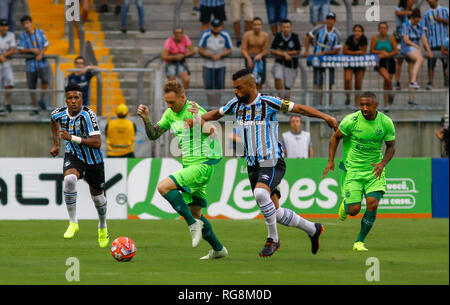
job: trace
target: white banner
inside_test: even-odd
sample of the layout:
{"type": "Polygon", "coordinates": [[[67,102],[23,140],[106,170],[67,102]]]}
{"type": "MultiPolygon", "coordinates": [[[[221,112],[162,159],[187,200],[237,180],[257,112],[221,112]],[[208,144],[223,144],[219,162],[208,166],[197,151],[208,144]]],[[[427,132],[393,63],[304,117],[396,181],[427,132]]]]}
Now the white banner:
{"type": "MultiPolygon", "coordinates": [[[[0,219],[69,219],[63,195],[63,158],[0,158],[0,219]]],[[[127,219],[126,193],[127,159],[105,159],[105,191],[107,199],[107,219],[127,219]]],[[[89,191],[89,185],[82,179],[77,182],[77,219],[98,219],[97,212],[89,191]]]]}

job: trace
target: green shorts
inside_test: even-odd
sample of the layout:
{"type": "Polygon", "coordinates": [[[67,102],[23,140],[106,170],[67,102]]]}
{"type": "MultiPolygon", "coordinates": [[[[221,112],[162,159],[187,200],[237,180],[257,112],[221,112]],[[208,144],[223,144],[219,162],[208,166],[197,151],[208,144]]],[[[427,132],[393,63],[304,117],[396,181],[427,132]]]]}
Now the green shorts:
{"type": "Polygon", "coordinates": [[[183,198],[188,205],[196,206],[205,207],[207,206],[206,195],[206,189],[207,185],[211,179],[213,174],[214,170],[212,165],[204,164],[196,164],[187,166],[169,176],[174,181],[177,186],[178,190],[182,191],[183,198]]]}
{"type": "Polygon", "coordinates": [[[346,203],[346,204],[350,204],[361,203],[363,196],[367,197],[371,195],[379,200],[386,191],[386,184],[385,173],[384,171],[379,179],[374,177],[374,174],[371,172],[355,172],[343,171],[342,178],[341,191],[346,203]]]}

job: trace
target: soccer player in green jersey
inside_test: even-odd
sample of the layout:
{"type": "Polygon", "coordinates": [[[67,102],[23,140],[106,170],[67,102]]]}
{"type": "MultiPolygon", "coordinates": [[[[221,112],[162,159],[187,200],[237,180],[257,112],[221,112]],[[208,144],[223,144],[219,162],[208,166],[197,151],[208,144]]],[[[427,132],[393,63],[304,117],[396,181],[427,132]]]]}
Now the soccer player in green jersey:
{"type": "Polygon", "coordinates": [[[360,110],[346,116],[340,124],[339,128],[331,137],[329,145],[329,158],[328,163],[323,173],[323,178],[330,170],[334,171],[335,164],[334,160],[339,141],[343,138],[343,157],[339,167],[343,170],[341,190],[344,198],[339,209],[339,220],[345,220],[348,215],[355,216],[360,212],[363,195],[366,199],[366,211],[361,221],[361,229],[353,247],[353,251],[368,251],[364,244],[365,238],[374,224],[379,202],[386,190],[385,167],[395,154],[395,130],[392,120],[384,114],[377,111],[378,102],[374,93],[366,92],[361,96],[360,105],[360,110]],[[382,154],[382,146],[384,140],[386,146],[385,155],[382,154]]]}
{"type": "Polygon", "coordinates": [[[206,187],[213,174],[213,165],[219,162],[223,156],[220,144],[214,137],[215,128],[209,124],[201,124],[200,115],[207,113],[203,108],[187,99],[182,85],[176,81],[168,81],[164,87],[164,98],[168,108],[158,123],[152,124],[149,119],[149,110],[147,106],[141,104],[137,110],[137,114],[143,119],[147,135],[150,140],[155,140],[171,128],[180,143],[182,150],[182,158],[183,168],[160,181],[157,187],[159,192],[184,219],[187,223],[192,237],[192,246],[197,247],[202,237],[213,247],[206,256],[201,257],[201,259],[212,259],[225,257],[228,253],[227,249],[220,243],[213,231],[210,223],[202,214],[202,208],[207,207],[206,194],[206,187]],[[191,129],[185,122],[186,118],[194,121],[194,125],[191,129]]]}

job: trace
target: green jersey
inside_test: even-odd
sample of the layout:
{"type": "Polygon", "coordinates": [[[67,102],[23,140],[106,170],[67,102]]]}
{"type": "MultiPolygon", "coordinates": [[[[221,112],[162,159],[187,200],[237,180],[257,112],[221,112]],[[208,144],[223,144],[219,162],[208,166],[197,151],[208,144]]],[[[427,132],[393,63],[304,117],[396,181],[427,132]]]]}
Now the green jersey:
{"type": "MultiPolygon", "coordinates": [[[[193,128],[185,128],[185,119],[193,119],[193,114],[186,109],[193,107],[188,104],[192,101],[187,100],[183,109],[179,113],[175,112],[169,108],[166,110],[161,119],[157,124],[165,130],[172,130],[179,141],[180,146],[182,150],[182,161],[183,165],[206,164],[216,164],[222,157],[222,149],[219,141],[212,138],[201,132],[200,124],[196,124],[193,128]]],[[[199,111],[199,117],[206,113],[206,110],[197,104],[199,111]]]]}
{"type": "Polygon", "coordinates": [[[345,117],[340,124],[339,129],[344,136],[343,141],[343,156],[340,168],[344,170],[349,170],[362,172],[374,170],[371,163],[378,163],[383,159],[382,150],[383,141],[391,141],[395,140],[395,130],[393,122],[389,117],[378,111],[375,120],[366,120],[360,110],[345,117]]]}

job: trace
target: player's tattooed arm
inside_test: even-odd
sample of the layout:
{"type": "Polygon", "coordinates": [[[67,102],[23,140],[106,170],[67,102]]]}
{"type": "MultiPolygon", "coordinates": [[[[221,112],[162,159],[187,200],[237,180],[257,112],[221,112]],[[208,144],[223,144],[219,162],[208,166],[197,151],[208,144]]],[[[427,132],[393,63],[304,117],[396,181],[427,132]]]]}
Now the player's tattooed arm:
{"type": "Polygon", "coordinates": [[[155,140],[159,138],[160,136],[166,132],[167,131],[157,124],[152,124],[148,118],[144,120],[144,122],[146,133],[149,139],[151,140],[155,140]]]}
{"type": "Polygon", "coordinates": [[[137,113],[142,119],[144,123],[146,132],[147,135],[150,140],[155,140],[159,138],[165,131],[166,133],[166,129],[162,128],[160,125],[151,123],[149,117],[149,110],[147,106],[140,104],[137,109],[137,113]]]}

